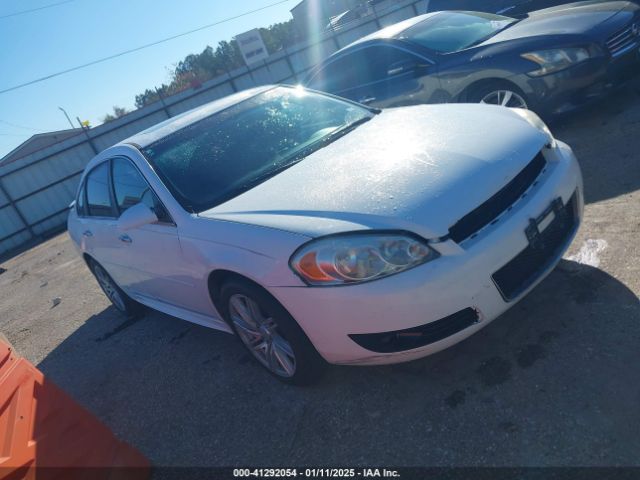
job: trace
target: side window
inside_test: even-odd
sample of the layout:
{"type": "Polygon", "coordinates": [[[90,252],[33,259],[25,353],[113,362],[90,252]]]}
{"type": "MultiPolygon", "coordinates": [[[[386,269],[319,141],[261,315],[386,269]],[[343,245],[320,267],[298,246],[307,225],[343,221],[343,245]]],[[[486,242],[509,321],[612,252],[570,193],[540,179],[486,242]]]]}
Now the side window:
{"type": "Polygon", "coordinates": [[[406,51],[397,48],[386,46],[375,46],[366,50],[369,68],[368,71],[370,82],[374,82],[388,79],[406,73],[415,71],[416,66],[424,62],[418,57],[406,51]]]}
{"type": "Polygon", "coordinates": [[[84,216],[86,215],[85,204],[85,184],[83,183],[80,188],[78,194],[76,201],[76,211],[78,216],[84,216]]]}
{"type": "Polygon", "coordinates": [[[357,51],[346,55],[332,62],[314,76],[308,84],[309,88],[336,94],[355,87],[366,82],[367,76],[366,69],[367,71],[366,57],[362,55],[362,51],[357,51]]]}
{"type": "Polygon", "coordinates": [[[408,52],[389,46],[371,46],[346,55],[329,64],[314,77],[309,83],[310,88],[340,95],[341,93],[361,86],[390,78],[413,70],[417,64],[422,63],[420,58],[408,52]]]}
{"type": "Polygon", "coordinates": [[[92,170],[87,177],[85,185],[87,198],[88,216],[110,217],[114,217],[109,190],[109,162],[104,162],[92,170]]]}
{"type": "Polygon", "coordinates": [[[112,174],[115,196],[118,209],[120,213],[139,203],[143,203],[156,213],[158,219],[162,222],[171,222],[170,217],[157,197],[135,166],[129,160],[122,158],[114,158],[112,161],[112,174]]]}

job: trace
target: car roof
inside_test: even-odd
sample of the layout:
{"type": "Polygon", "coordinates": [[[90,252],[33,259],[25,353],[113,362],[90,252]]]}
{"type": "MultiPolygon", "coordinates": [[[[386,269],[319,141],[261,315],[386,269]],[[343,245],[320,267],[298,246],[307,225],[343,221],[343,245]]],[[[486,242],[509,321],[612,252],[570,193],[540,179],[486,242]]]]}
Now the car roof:
{"type": "Polygon", "coordinates": [[[261,93],[263,93],[277,87],[276,85],[269,85],[245,90],[211,102],[173,117],[138,133],[122,141],[118,144],[127,144],[134,145],[141,148],[145,148],[156,141],[165,137],[174,132],[205,118],[235,105],[261,93]]]}

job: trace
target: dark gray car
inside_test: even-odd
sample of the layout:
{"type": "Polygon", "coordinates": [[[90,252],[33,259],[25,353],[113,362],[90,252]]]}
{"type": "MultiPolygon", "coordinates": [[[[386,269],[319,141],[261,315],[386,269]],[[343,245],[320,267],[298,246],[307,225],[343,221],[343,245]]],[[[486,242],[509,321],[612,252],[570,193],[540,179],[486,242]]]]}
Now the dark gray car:
{"type": "Polygon", "coordinates": [[[430,13],[393,25],[353,43],[334,54],[314,69],[305,83],[310,88],[325,91],[376,107],[390,107],[424,103],[465,102],[480,102],[533,109],[543,116],[564,113],[602,95],[640,70],[640,6],[629,1],[584,1],[532,12],[526,18],[518,19],[489,13],[448,11],[430,13]]]}

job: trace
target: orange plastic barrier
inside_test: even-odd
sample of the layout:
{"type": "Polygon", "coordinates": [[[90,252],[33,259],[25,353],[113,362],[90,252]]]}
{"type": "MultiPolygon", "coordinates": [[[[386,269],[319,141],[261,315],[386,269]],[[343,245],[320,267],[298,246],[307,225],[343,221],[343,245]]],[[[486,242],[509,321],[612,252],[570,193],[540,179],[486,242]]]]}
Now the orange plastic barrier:
{"type": "Polygon", "coordinates": [[[47,380],[44,375],[25,359],[20,357],[7,342],[0,338],[0,480],[35,479],[69,479],[140,480],[150,478],[150,463],[140,452],[127,444],[118,440],[106,426],[54,384],[47,380]]]}

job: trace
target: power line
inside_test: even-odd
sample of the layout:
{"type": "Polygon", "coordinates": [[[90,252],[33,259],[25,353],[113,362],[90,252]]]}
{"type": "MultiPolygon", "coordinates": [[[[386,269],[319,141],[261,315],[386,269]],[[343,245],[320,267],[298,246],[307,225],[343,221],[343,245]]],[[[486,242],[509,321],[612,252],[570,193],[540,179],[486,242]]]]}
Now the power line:
{"type": "Polygon", "coordinates": [[[20,125],[16,124],[3,120],[0,119],[0,123],[16,128],[34,131],[41,131],[41,129],[38,129],[30,127],[20,125]]]}
{"type": "Polygon", "coordinates": [[[206,25],[144,45],[127,50],[105,57],[74,67],[45,76],[1,90],[0,94],[6,93],[56,77],[101,63],[132,53],[158,45],[172,40],[198,32],[236,19],[256,13],[281,4],[288,2],[292,0],[281,0],[257,9],[256,9],[206,25]]]}
{"type": "Polygon", "coordinates": [[[76,0],[65,0],[57,3],[50,4],[35,8],[12,13],[0,16],[0,19],[4,19],[25,14],[38,11],[49,8],[69,3],[70,3],[76,0]]]}

